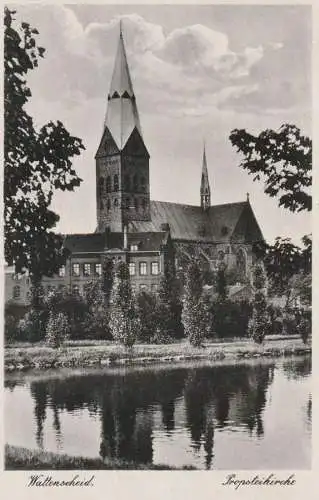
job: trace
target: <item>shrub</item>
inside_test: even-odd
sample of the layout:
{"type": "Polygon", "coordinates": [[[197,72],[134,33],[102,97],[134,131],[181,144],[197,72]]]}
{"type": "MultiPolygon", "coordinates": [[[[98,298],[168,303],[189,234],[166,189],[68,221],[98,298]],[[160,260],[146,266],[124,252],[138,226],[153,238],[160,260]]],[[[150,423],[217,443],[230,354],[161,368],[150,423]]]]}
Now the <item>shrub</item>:
{"type": "Polygon", "coordinates": [[[267,308],[267,302],[266,298],[267,294],[267,284],[265,270],[262,262],[257,262],[254,267],[252,275],[253,297],[252,301],[253,309],[251,318],[250,318],[248,327],[250,336],[252,337],[255,342],[261,344],[269,330],[270,323],[269,318],[269,314],[267,308]]]}
{"type": "Polygon", "coordinates": [[[47,323],[46,332],[46,343],[50,346],[54,348],[58,348],[67,340],[69,336],[70,328],[69,322],[66,314],[62,312],[50,311],[49,318],[47,323]]]}
{"type": "Polygon", "coordinates": [[[191,344],[195,346],[201,346],[203,339],[206,335],[209,324],[209,316],[207,306],[206,308],[207,303],[204,299],[203,294],[203,282],[200,268],[198,262],[192,262],[189,266],[187,271],[184,296],[183,301],[182,319],[185,334],[188,338],[191,344]]]}
{"type": "Polygon", "coordinates": [[[38,342],[44,339],[47,319],[47,314],[45,310],[38,310],[32,309],[28,312],[27,312],[23,319],[20,320],[18,325],[19,335],[19,339],[31,342],[38,342]]]}
{"type": "Polygon", "coordinates": [[[212,332],[219,338],[223,338],[246,337],[248,334],[248,325],[252,310],[252,306],[248,301],[234,302],[228,300],[224,302],[217,300],[213,304],[212,332]]]}
{"type": "Polygon", "coordinates": [[[124,344],[125,347],[132,347],[138,334],[139,324],[132,293],[128,268],[126,263],[121,262],[118,266],[114,282],[110,300],[111,304],[110,323],[110,328],[114,339],[124,344]]]}
{"type": "Polygon", "coordinates": [[[136,300],[136,308],[137,316],[139,321],[140,327],[138,331],[137,338],[140,342],[145,342],[149,343],[154,335],[158,327],[159,319],[159,312],[158,307],[157,298],[155,294],[147,293],[143,291],[137,295],[136,300]]]}

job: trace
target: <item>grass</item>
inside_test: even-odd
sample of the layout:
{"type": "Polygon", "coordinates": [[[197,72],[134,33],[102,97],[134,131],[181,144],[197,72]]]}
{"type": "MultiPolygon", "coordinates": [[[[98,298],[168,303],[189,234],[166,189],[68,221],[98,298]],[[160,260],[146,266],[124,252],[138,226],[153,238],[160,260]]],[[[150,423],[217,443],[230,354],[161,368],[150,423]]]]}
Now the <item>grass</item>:
{"type": "Polygon", "coordinates": [[[207,342],[200,348],[193,347],[186,340],[170,344],[136,344],[132,349],[127,349],[120,345],[113,342],[98,342],[88,345],[66,345],[58,349],[54,349],[43,345],[28,345],[23,348],[11,346],[5,349],[5,367],[6,371],[23,370],[32,368],[43,369],[66,367],[81,367],[136,364],[147,364],[163,362],[174,362],[194,360],[218,360],[225,359],[234,360],[243,358],[299,354],[303,354],[311,351],[310,347],[303,344],[301,338],[295,338],[266,339],[264,344],[260,346],[247,339],[240,339],[228,342],[207,342]]]}
{"type": "Polygon", "coordinates": [[[38,450],[31,450],[21,447],[13,446],[6,444],[5,449],[5,469],[10,470],[48,470],[52,469],[73,470],[128,470],[179,470],[184,469],[192,470],[196,468],[187,466],[179,468],[177,468],[162,464],[140,464],[133,462],[128,462],[118,459],[107,458],[103,460],[99,458],[76,457],[63,454],[58,454],[50,452],[38,450]]]}

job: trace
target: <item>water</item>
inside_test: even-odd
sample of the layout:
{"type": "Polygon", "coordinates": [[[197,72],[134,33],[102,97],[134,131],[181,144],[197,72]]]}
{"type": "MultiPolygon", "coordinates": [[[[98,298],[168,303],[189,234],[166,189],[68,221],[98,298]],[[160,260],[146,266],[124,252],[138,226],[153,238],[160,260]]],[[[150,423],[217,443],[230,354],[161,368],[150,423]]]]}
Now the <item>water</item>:
{"type": "Polygon", "coordinates": [[[5,385],[5,436],[7,444],[89,457],[113,457],[141,463],[163,464],[180,467],[187,465],[202,469],[311,469],[311,358],[305,357],[262,362],[249,362],[238,365],[201,366],[193,364],[181,367],[169,367],[96,370],[87,373],[31,374],[23,376],[8,375],[5,385]]]}

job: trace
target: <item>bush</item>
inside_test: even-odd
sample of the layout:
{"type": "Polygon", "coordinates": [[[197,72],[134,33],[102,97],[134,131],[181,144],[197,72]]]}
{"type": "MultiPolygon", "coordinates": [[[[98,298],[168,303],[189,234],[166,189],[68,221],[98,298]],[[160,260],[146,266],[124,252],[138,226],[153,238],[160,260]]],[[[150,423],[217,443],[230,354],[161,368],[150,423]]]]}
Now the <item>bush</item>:
{"type": "Polygon", "coordinates": [[[140,326],[137,335],[137,339],[141,342],[145,342],[149,343],[154,336],[156,331],[158,327],[159,319],[159,313],[158,308],[157,299],[156,295],[149,293],[143,291],[137,295],[136,300],[136,307],[137,315],[139,322],[140,326]]]}
{"type": "Polygon", "coordinates": [[[54,348],[58,348],[69,338],[70,328],[68,318],[66,314],[62,312],[51,311],[49,317],[47,324],[46,331],[46,343],[50,346],[54,348]]]}
{"type": "Polygon", "coordinates": [[[150,340],[150,343],[155,344],[169,344],[173,342],[174,340],[169,334],[165,333],[159,328],[157,328],[154,333],[150,340]]]}
{"type": "Polygon", "coordinates": [[[28,312],[27,312],[23,319],[20,320],[18,325],[19,335],[19,340],[23,340],[28,341],[32,343],[42,341],[45,337],[45,333],[47,318],[47,312],[44,310],[38,310],[32,309],[28,312]]]}
{"type": "Polygon", "coordinates": [[[252,315],[249,321],[248,330],[249,334],[256,343],[261,344],[270,329],[269,313],[267,307],[267,281],[264,267],[262,262],[257,262],[254,267],[252,274],[253,296],[252,302],[253,308],[252,315]]]}
{"type": "Polygon", "coordinates": [[[252,306],[248,301],[234,302],[228,300],[223,303],[218,300],[213,303],[213,310],[212,329],[213,335],[215,335],[219,338],[225,338],[244,337],[248,336],[248,325],[252,310],[252,306]]]}

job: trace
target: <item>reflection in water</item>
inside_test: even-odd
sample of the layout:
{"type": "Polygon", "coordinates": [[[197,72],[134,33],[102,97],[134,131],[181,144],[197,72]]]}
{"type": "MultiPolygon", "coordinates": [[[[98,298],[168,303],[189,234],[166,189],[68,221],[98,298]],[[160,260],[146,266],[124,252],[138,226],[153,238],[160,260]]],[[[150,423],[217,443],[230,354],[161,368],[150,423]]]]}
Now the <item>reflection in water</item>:
{"type": "MultiPolygon", "coordinates": [[[[230,366],[200,367],[148,370],[131,370],[108,373],[94,372],[90,374],[43,380],[33,380],[30,384],[36,427],[36,442],[39,449],[44,447],[44,425],[49,412],[58,450],[68,453],[68,441],[63,437],[64,420],[61,416],[82,414],[85,409],[90,418],[89,423],[100,424],[100,441],[95,453],[103,459],[122,459],[126,461],[145,464],[153,462],[159,436],[169,441],[176,439],[180,432],[188,436],[191,453],[202,457],[202,467],[209,469],[214,467],[214,449],[216,438],[216,432],[239,430],[252,439],[263,439],[265,431],[264,420],[265,408],[269,404],[268,389],[274,380],[275,364],[270,363],[230,366]]],[[[285,377],[302,377],[309,374],[311,366],[308,359],[281,363],[285,377]]],[[[311,420],[311,397],[310,394],[305,407],[309,423],[311,420]]],[[[6,383],[9,389],[14,390],[14,385],[6,383]]]]}

